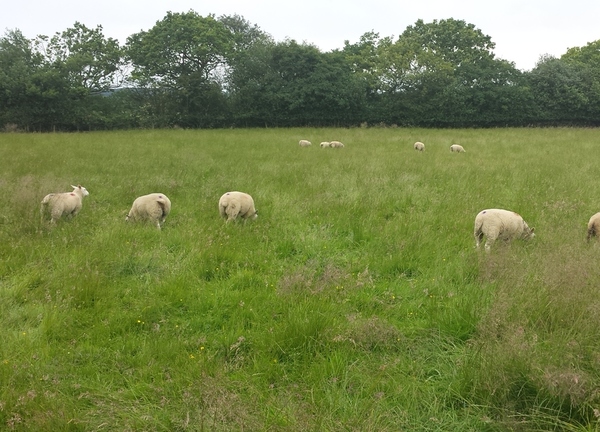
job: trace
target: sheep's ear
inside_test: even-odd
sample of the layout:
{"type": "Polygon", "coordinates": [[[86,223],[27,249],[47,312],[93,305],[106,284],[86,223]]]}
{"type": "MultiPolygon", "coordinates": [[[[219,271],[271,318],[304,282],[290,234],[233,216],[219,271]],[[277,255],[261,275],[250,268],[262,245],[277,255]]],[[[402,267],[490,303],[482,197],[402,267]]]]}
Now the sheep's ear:
{"type": "Polygon", "coordinates": [[[530,228],[530,231],[533,233],[535,230],[535,228],[530,228]]]}
{"type": "Polygon", "coordinates": [[[77,189],[78,186],[75,186],[71,185],[73,189],[77,189]]]}

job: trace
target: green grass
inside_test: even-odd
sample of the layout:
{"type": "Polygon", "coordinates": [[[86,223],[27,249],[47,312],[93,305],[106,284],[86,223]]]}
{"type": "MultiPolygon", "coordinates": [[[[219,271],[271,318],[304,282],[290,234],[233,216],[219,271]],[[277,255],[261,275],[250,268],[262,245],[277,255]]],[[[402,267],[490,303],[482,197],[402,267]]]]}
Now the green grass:
{"type": "Polygon", "coordinates": [[[600,131],[593,129],[518,129],[458,130],[392,129],[274,129],[270,130],[150,131],[68,134],[1,134],[0,189],[5,200],[0,216],[0,322],[4,331],[0,351],[0,429],[30,431],[142,430],[147,431],[339,431],[462,431],[599,430],[600,404],[600,268],[597,264],[600,245],[585,243],[586,220],[599,209],[597,184],[600,131]],[[473,219],[481,208],[508,208],[520,213],[538,234],[532,242],[498,243],[490,255],[474,250],[473,219]],[[79,215],[52,228],[40,221],[39,204],[45,193],[65,191],[78,182],[90,190],[79,215]],[[174,206],[161,232],[148,225],[128,225],[124,219],[135,197],[152,192],[167,193],[174,206]],[[225,224],[218,214],[218,198],[229,189],[251,193],[260,213],[256,222],[225,224]],[[319,149],[318,142],[337,139],[345,143],[345,149],[319,149]],[[451,143],[463,144],[468,153],[451,154],[451,143]],[[423,154],[411,149],[417,139],[427,145],[423,154]],[[311,140],[314,146],[301,149],[296,143],[302,138],[311,140]]]}

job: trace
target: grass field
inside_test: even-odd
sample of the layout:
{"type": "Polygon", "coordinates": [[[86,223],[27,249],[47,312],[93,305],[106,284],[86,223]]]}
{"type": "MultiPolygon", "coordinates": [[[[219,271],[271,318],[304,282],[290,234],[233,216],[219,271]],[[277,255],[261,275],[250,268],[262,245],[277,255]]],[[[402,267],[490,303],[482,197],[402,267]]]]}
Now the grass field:
{"type": "Polygon", "coordinates": [[[2,209],[0,213],[0,324],[4,330],[0,347],[0,429],[29,431],[600,431],[600,245],[585,242],[587,220],[599,210],[600,129],[498,129],[480,130],[358,129],[183,130],[66,134],[0,134],[2,209]],[[536,231],[536,239],[497,245],[489,255],[474,250],[473,219],[480,210],[493,207],[517,210],[536,231]],[[39,220],[39,203],[46,193],[68,191],[79,182],[90,191],[79,216],[51,227],[39,220]],[[127,224],[124,219],[135,197],[152,192],[166,193],[174,205],[162,231],[148,225],[127,224]],[[248,223],[225,224],[217,213],[218,198],[228,190],[242,190],[253,195],[260,217],[248,223]],[[337,139],[345,143],[345,149],[319,149],[318,142],[337,139]],[[468,153],[451,154],[451,143],[462,144],[468,153]],[[415,152],[411,145],[418,140],[426,144],[425,153],[415,152]],[[312,148],[299,148],[301,138],[312,140],[312,148]]]}

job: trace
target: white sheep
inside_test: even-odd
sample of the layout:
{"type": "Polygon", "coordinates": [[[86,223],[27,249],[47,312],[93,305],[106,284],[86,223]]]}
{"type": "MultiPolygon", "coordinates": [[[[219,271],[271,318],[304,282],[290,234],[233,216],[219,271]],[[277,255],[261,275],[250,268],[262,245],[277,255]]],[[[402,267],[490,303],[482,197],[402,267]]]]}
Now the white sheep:
{"type": "Polygon", "coordinates": [[[331,143],[329,142],[321,142],[320,145],[321,148],[327,148],[331,147],[331,143]]]}
{"type": "Polygon", "coordinates": [[[312,143],[310,141],[302,139],[302,140],[299,141],[299,145],[302,147],[307,147],[312,145],[312,143]]]}
{"type": "Polygon", "coordinates": [[[589,219],[589,220],[587,228],[587,238],[588,242],[592,237],[597,237],[600,233],[600,212],[595,214],[589,219]]]}
{"type": "Polygon", "coordinates": [[[464,148],[460,145],[456,144],[454,144],[450,146],[450,150],[451,152],[455,152],[459,153],[466,152],[464,148]]]}
{"type": "Polygon", "coordinates": [[[49,213],[51,218],[50,223],[55,224],[61,217],[74,217],[78,214],[82,207],[82,202],[84,197],[90,195],[86,188],[80,185],[76,186],[70,185],[74,188],[72,192],[56,193],[52,193],[45,196],[41,202],[40,212],[42,221],[43,221],[49,213]]]}
{"type": "Polygon", "coordinates": [[[425,146],[424,143],[418,141],[414,143],[414,149],[421,152],[425,150],[425,146]]]}
{"type": "Polygon", "coordinates": [[[141,196],[135,199],[131,208],[126,217],[126,221],[147,221],[156,225],[159,230],[160,230],[171,210],[171,201],[165,194],[159,193],[152,193],[147,195],[141,196]]]}
{"type": "Polygon", "coordinates": [[[342,142],[338,141],[331,141],[330,143],[330,147],[333,148],[344,148],[344,144],[342,142]]]}
{"type": "Polygon", "coordinates": [[[226,218],[227,223],[238,218],[238,217],[245,220],[250,219],[255,219],[258,217],[258,213],[255,207],[253,199],[249,194],[237,191],[231,191],[222,195],[219,200],[219,212],[222,218],[226,218]]]}
{"type": "Polygon", "coordinates": [[[513,239],[520,238],[527,240],[531,239],[535,236],[534,232],[534,228],[530,228],[520,215],[511,211],[500,209],[486,209],[478,213],[475,219],[474,230],[474,235],[476,242],[476,247],[479,248],[485,234],[486,237],[485,249],[488,253],[495,241],[499,238],[508,241],[513,239]]]}

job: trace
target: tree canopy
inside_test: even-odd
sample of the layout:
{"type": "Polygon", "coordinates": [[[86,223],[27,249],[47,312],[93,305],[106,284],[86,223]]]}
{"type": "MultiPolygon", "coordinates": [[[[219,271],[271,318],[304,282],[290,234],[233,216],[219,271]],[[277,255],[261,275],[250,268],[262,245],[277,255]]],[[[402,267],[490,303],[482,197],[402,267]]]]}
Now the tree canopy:
{"type": "Polygon", "coordinates": [[[561,58],[543,56],[532,71],[520,71],[508,60],[495,58],[493,40],[472,24],[453,18],[428,22],[420,20],[408,27],[395,39],[373,31],[363,34],[357,42],[345,41],[343,49],[324,52],[313,45],[292,40],[274,41],[269,34],[240,16],[202,16],[191,10],[184,13],[169,12],[151,28],[131,35],[122,47],[115,39],[104,36],[101,25],[92,30],[79,22],[62,32],[29,40],[18,30],[8,30],[0,39],[0,127],[9,130],[77,130],[143,127],[329,126],[385,125],[443,127],[476,127],[540,125],[577,125],[596,126],[600,121],[600,41],[593,41],[583,47],[570,48],[561,58]]]}

